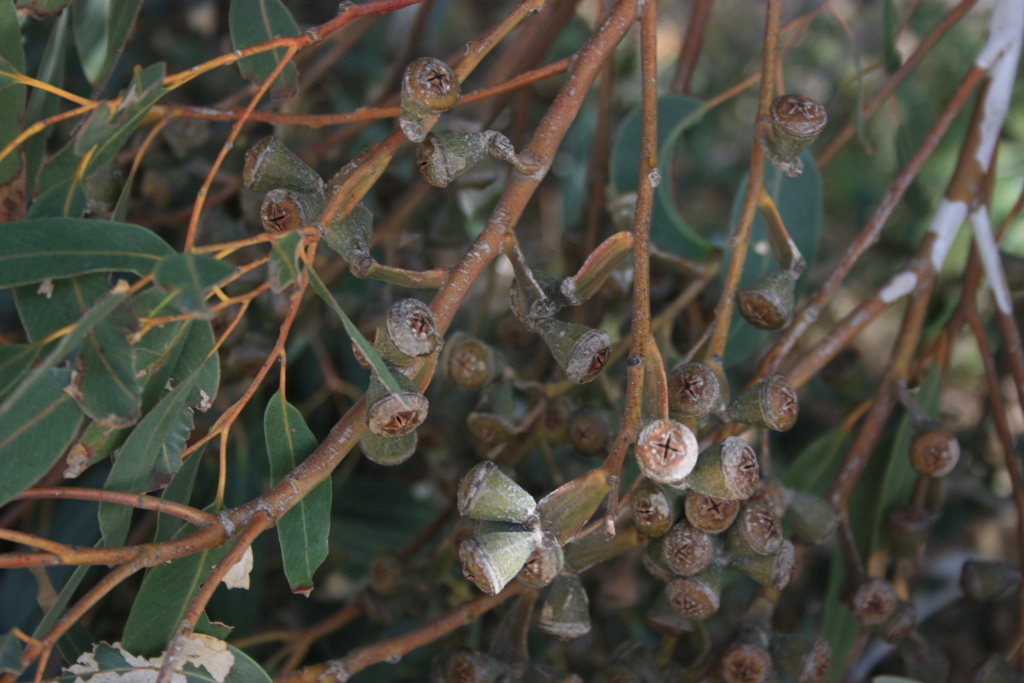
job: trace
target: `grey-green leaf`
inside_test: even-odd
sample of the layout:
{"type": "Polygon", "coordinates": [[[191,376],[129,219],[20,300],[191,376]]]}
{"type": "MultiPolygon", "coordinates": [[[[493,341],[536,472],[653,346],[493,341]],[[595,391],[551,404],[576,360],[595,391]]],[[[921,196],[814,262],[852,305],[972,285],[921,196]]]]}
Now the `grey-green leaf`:
{"type": "Polygon", "coordinates": [[[296,232],[292,232],[278,240],[271,241],[272,247],[269,264],[269,279],[271,290],[276,293],[284,291],[288,286],[297,281],[301,267],[300,250],[302,243],[302,235],[296,232]]]}
{"type": "Polygon", "coordinates": [[[71,218],[49,218],[41,220],[12,222],[0,225],[0,288],[39,282],[49,278],[59,278],[95,272],[114,271],[126,271],[142,276],[148,275],[160,259],[172,253],[170,246],[150,230],[131,224],[71,218]]]}
{"type": "Polygon", "coordinates": [[[84,337],[78,359],[79,374],[75,383],[75,397],[84,413],[100,426],[115,429],[127,427],[139,420],[141,407],[141,388],[136,373],[134,350],[129,342],[127,335],[138,329],[138,320],[130,306],[121,305],[84,337]]]}
{"type": "MultiPolygon", "coordinates": [[[[232,0],[229,13],[230,30],[234,49],[241,49],[265,42],[276,37],[289,37],[299,35],[299,29],[290,12],[280,0],[232,0]]],[[[238,65],[243,77],[260,84],[266,80],[287,52],[283,47],[239,60],[238,65]]],[[[270,87],[271,98],[293,97],[298,91],[297,74],[295,64],[288,64],[270,87]]]]}
{"type": "MultiPolygon", "coordinates": [[[[65,61],[70,18],[69,13],[62,13],[53,26],[36,75],[36,79],[59,87],[63,85],[65,73],[65,61]]],[[[50,126],[27,141],[24,146],[26,163],[26,197],[34,196],[35,180],[45,154],[48,141],[54,129],[50,126]]],[[[56,95],[37,88],[31,92],[23,126],[26,127],[57,113],[61,100],[56,95]]],[[[59,3],[65,4],[70,0],[20,0],[19,7],[22,2],[52,5],[59,3]]]]}
{"type": "Polygon", "coordinates": [[[0,672],[20,674],[24,667],[21,658],[22,654],[21,641],[11,632],[9,632],[0,638],[0,672]]]}
{"type": "Polygon", "coordinates": [[[142,4],[142,0],[77,0],[73,7],[75,39],[82,67],[90,83],[100,89],[112,71],[127,41],[142,4]]]}
{"type": "MultiPolygon", "coordinates": [[[[19,73],[25,73],[25,59],[16,11],[12,2],[5,0],[0,5],[0,56],[3,70],[13,70],[19,73]]],[[[7,146],[20,132],[20,124],[26,101],[26,87],[22,84],[14,84],[0,90],[0,148],[7,146]]],[[[0,162],[0,185],[6,184],[16,178],[22,170],[22,158],[17,154],[10,154],[0,162]]]]}
{"type": "MultiPolygon", "coordinates": [[[[329,478],[318,485],[279,520],[277,526],[285,573],[293,591],[307,596],[313,587],[312,577],[315,571],[327,556],[332,490],[329,478]]],[[[300,412],[278,391],[270,400],[264,416],[264,428],[267,450],[270,462],[272,484],[277,484],[315,450],[318,442],[303,420],[300,412]]]]}
{"type": "Polygon", "coordinates": [[[38,349],[32,345],[24,344],[10,344],[0,346],[0,398],[5,395],[29,369],[38,354],[38,349]]]}
{"type": "Polygon", "coordinates": [[[162,292],[175,294],[174,306],[185,312],[197,312],[205,309],[205,298],[213,287],[230,276],[235,270],[231,264],[204,254],[174,254],[163,258],[154,270],[154,283],[162,292]]]}
{"type": "Polygon", "coordinates": [[[45,373],[4,415],[0,415],[0,471],[4,472],[0,480],[0,505],[6,504],[16,495],[30,486],[46,473],[62,455],[77,431],[82,419],[81,412],[64,389],[70,379],[70,371],[58,368],[45,373]]]}
{"type": "Polygon", "coordinates": [[[26,10],[36,18],[41,18],[48,15],[54,15],[58,14],[65,8],[70,5],[75,0],[17,0],[17,8],[26,10]]]}

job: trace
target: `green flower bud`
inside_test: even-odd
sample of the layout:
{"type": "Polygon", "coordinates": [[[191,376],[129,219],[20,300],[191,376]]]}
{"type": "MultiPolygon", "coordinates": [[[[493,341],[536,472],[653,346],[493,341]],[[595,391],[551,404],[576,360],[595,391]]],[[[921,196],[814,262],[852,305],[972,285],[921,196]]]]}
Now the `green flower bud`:
{"type": "Polygon", "coordinates": [[[536,504],[533,497],[507,476],[493,462],[481,462],[468,472],[461,480],[458,488],[457,499],[458,508],[461,515],[472,519],[518,523],[525,523],[536,514],[536,504]]]}
{"type": "Polygon", "coordinates": [[[445,376],[451,379],[457,384],[467,389],[478,390],[500,376],[506,365],[504,354],[487,344],[460,331],[455,333],[447,340],[440,362],[445,376]]]}
{"type": "Polygon", "coordinates": [[[898,557],[914,557],[923,545],[932,526],[932,518],[923,507],[910,504],[892,505],[887,514],[887,521],[890,534],[892,551],[898,557]]]}
{"type": "Polygon", "coordinates": [[[428,129],[436,121],[439,114],[454,107],[460,96],[460,83],[455,73],[446,63],[434,58],[424,57],[415,60],[407,67],[402,80],[401,95],[401,107],[399,123],[401,129],[412,142],[420,142],[424,140],[428,129]]]}
{"type": "Polygon", "coordinates": [[[776,666],[799,683],[820,683],[826,676],[831,660],[831,648],[827,640],[815,637],[795,634],[774,633],[771,639],[771,653],[776,666]]]}
{"type": "Polygon", "coordinates": [[[796,569],[793,543],[785,539],[777,551],[770,555],[765,555],[753,553],[747,554],[737,554],[728,556],[728,565],[754,579],[757,583],[781,591],[788,584],[796,569]]]}
{"type": "Polygon", "coordinates": [[[717,534],[729,529],[739,512],[739,501],[724,499],[706,495],[696,491],[690,491],[686,497],[684,508],[686,519],[696,528],[706,534],[717,534]]]}
{"type": "Polygon", "coordinates": [[[862,625],[871,626],[883,623],[894,613],[898,600],[895,590],[890,582],[880,578],[872,578],[865,581],[858,586],[851,597],[850,602],[854,616],[862,625]]]}
{"type": "Polygon", "coordinates": [[[731,421],[777,431],[787,431],[795,424],[799,411],[799,406],[796,391],[784,376],[776,375],[745,389],[728,408],[728,416],[731,421]]]}
{"type": "Polygon", "coordinates": [[[668,393],[670,409],[675,416],[682,418],[700,418],[718,409],[721,398],[721,388],[718,375],[705,364],[697,362],[690,362],[675,368],[668,377],[668,393]]]}
{"type": "Polygon", "coordinates": [[[546,633],[562,640],[569,640],[583,635],[590,631],[591,624],[587,594],[578,576],[574,575],[562,575],[553,580],[541,609],[537,626],[546,633]]]}
{"type": "Polygon", "coordinates": [[[266,192],[280,188],[304,192],[317,192],[323,195],[325,188],[324,181],[316,172],[285,146],[279,138],[268,136],[260,141],[246,152],[243,173],[243,185],[248,189],[260,192],[266,192]]]}
{"type": "Polygon", "coordinates": [[[271,190],[265,195],[260,210],[261,219],[264,230],[269,233],[279,234],[313,224],[321,213],[325,205],[324,194],[317,192],[307,192],[280,188],[271,190]]]}
{"type": "Polygon", "coordinates": [[[663,538],[663,555],[665,563],[674,573],[683,576],[693,576],[703,571],[715,557],[716,551],[715,544],[712,537],[696,529],[684,519],[674,525],[663,538]]]}
{"type": "Polygon", "coordinates": [[[528,531],[519,532],[496,532],[465,539],[460,545],[459,554],[462,561],[464,575],[479,588],[486,593],[497,594],[517,575],[537,546],[535,533],[528,531]]]}
{"type": "Polygon", "coordinates": [[[726,547],[731,554],[745,554],[754,553],[762,555],[772,555],[778,551],[783,542],[782,526],[767,503],[756,501],[748,503],[741,511],[736,521],[726,533],[726,547]]]}
{"type": "Polygon", "coordinates": [[[815,545],[823,543],[831,537],[838,526],[839,520],[839,514],[835,507],[823,498],[809,493],[793,490],[791,499],[785,513],[785,521],[791,525],[794,537],[802,542],[815,545]]]}
{"type": "Polygon", "coordinates": [[[396,301],[378,326],[374,347],[384,359],[397,365],[410,366],[415,358],[426,356],[433,352],[442,341],[433,313],[427,305],[416,299],[408,298],[396,301]]]}
{"type": "Polygon", "coordinates": [[[740,312],[744,319],[757,329],[772,331],[783,328],[791,322],[795,306],[795,278],[789,270],[778,270],[741,289],[737,295],[737,304],[740,312]]]}
{"type": "Polygon", "coordinates": [[[759,479],[759,467],[757,457],[752,448],[740,437],[730,437],[713,445],[699,455],[696,465],[686,481],[689,488],[709,496],[731,500],[742,500],[752,495],[756,490],[759,479]]]}
{"type": "Polygon", "coordinates": [[[634,491],[631,502],[634,525],[645,535],[652,538],[663,536],[679,516],[680,511],[679,494],[676,490],[653,483],[645,483],[634,491]]]}
{"type": "Polygon", "coordinates": [[[683,486],[687,477],[696,465],[699,449],[695,435],[683,424],[670,418],[650,421],[640,433],[636,445],[636,457],[641,469],[648,478],[655,482],[677,487],[683,486]]]}
{"type": "Polygon", "coordinates": [[[567,429],[569,441],[578,450],[583,453],[593,455],[602,454],[606,451],[609,440],[612,438],[611,429],[606,412],[593,408],[581,408],[574,413],[568,423],[567,429]]]}
{"type": "Polygon", "coordinates": [[[415,453],[418,438],[415,430],[395,437],[388,437],[380,436],[371,432],[366,433],[360,440],[359,444],[364,455],[370,460],[380,465],[391,466],[397,465],[406,461],[415,453]]]}
{"type": "Polygon", "coordinates": [[[374,262],[370,253],[373,235],[373,216],[365,205],[358,203],[347,216],[333,221],[321,231],[325,242],[349,263],[351,272],[357,277],[364,278],[374,262]]]}
{"type": "Polygon", "coordinates": [[[800,95],[787,94],[776,99],[771,107],[772,140],[767,150],[769,159],[775,167],[793,178],[802,174],[803,165],[798,156],[823,130],[827,122],[827,117],[824,107],[811,98],[800,95]]]}
{"type": "Polygon", "coordinates": [[[539,589],[549,585],[561,571],[564,565],[564,551],[559,547],[539,548],[535,549],[517,576],[517,580],[528,588],[539,589]]]}
{"type": "Polygon", "coordinates": [[[507,442],[513,438],[516,432],[515,407],[512,385],[502,382],[489,385],[484,391],[477,405],[467,418],[467,423],[471,432],[486,444],[490,445],[507,442]]]}

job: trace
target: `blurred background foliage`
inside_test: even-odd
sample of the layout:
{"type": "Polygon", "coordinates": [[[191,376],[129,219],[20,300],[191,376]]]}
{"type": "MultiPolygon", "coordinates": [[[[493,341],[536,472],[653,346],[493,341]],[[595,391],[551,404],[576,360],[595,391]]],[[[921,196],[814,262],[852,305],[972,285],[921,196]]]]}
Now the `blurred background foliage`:
{"type": "MultiPolygon", "coordinates": [[[[438,378],[428,392],[432,408],[416,457],[393,469],[349,456],[334,474],[330,553],[309,599],[290,593],[273,533],[258,538],[250,592],[218,590],[207,612],[233,628],[229,641],[276,629],[298,630],[332,614],[364,588],[375,557],[404,548],[451,503],[455,481],[480,457],[464,425],[477,395],[438,378]]],[[[1008,478],[993,440],[980,357],[966,331],[954,347],[950,371],[930,398],[964,447],[960,466],[948,482],[946,506],[919,568],[918,598],[923,632],[946,648],[956,678],[988,652],[1008,648],[1016,615],[1009,601],[981,608],[964,603],[956,584],[963,559],[977,555],[1011,559],[1013,515],[1008,478]]],[[[920,142],[984,41],[990,3],[982,2],[941,40],[891,100],[819,175],[812,167],[780,207],[813,265],[800,284],[805,293],[822,281],[884,196],[894,175],[920,142]]],[[[63,88],[86,96],[111,97],[128,84],[134,66],[164,62],[172,74],[231,50],[228,0],[145,0],[123,53],[110,68],[95,35],[106,5],[102,0],[76,0],[70,16],[22,20],[28,74],[36,74],[47,50],[62,51],[63,88]]],[[[396,79],[411,55],[452,55],[506,14],[512,3],[433,0],[422,36],[410,52],[406,41],[418,7],[360,21],[298,58],[298,96],[269,105],[287,113],[332,113],[381,103],[396,91],[396,79]]],[[[785,90],[810,95],[825,105],[831,121],[814,152],[856,113],[859,87],[870,94],[885,77],[887,49],[905,56],[954,3],[947,0],[832,0],[852,36],[825,10],[806,26],[784,61],[785,90]],[[886,36],[894,17],[906,24],[894,42],[886,36]]],[[[723,247],[747,168],[757,89],[750,88],[700,117],[675,139],[661,162],[671,181],[661,187],[696,241],[686,242],[664,214],[653,228],[656,240],[723,247]]],[[[844,450],[843,420],[873,389],[886,364],[903,307],[896,307],[867,329],[837,361],[801,391],[802,416],[794,430],[773,437],[772,455],[779,471],[808,490],[824,491],[844,450]]],[[[588,168],[597,118],[597,90],[586,102],[516,232],[531,265],[560,276],[574,273],[583,257],[588,168]]],[[[258,196],[238,187],[244,150],[271,132],[328,178],[358,152],[389,134],[393,120],[319,129],[249,123],[229,154],[199,227],[202,243],[239,239],[259,232],[258,196]]],[[[173,122],[143,158],[127,219],[153,229],[178,250],[183,244],[189,209],[231,123],[173,122]]],[[[320,440],[368,385],[337,319],[316,300],[301,314],[287,346],[288,396],[320,440]]],[[[375,252],[380,261],[416,270],[453,265],[485,222],[503,186],[504,168],[493,162],[445,190],[431,191],[394,238],[375,252]]],[[[968,104],[886,225],[881,241],[853,271],[802,347],[807,346],[897,270],[917,249],[954,167],[969,117],[968,104]]],[[[657,636],[643,620],[656,586],[629,555],[586,574],[596,628],[586,637],[564,644],[533,632],[530,647],[536,658],[586,675],[604,665],[615,644],[628,636],[656,646],[657,636]]],[[[422,576],[408,592],[314,643],[307,661],[323,661],[438,615],[473,594],[444,542],[458,529],[450,523],[411,563],[422,576]]],[[[750,0],[716,0],[689,96],[703,102],[758,70],[764,13],[750,0]]],[[[506,350],[520,377],[545,379],[553,365],[535,337],[514,347],[506,312],[511,269],[503,258],[476,286],[452,328],[471,330],[506,350]]],[[[288,301],[275,294],[260,298],[223,348],[221,389],[212,412],[196,415],[196,436],[204,434],[221,409],[236,401],[270,349],[288,301]]],[[[821,625],[832,636],[837,666],[854,636],[828,583],[832,544],[805,553],[797,577],[783,595],[778,618],[797,631],[821,625]]],[[[268,490],[269,472],[262,430],[263,410],[277,383],[272,374],[231,431],[226,504],[239,505],[268,490]]],[[[322,254],[320,272],[351,317],[369,334],[391,301],[409,292],[377,281],[342,277],[338,259],[322,254]]],[[[87,547],[99,538],[94,504],[68,501],[35,504],[18,524],[48,538],[87,547]]],[[[992,208],[998,223],[1024,185],[1024,88],[1016,88],[1001,145],[992,208]]],[[[615,51],[611,136],[630,152],[628,122],[640,103],[636,30],[615,51]]],[[[381,664],[356,677],[358,681],[420,680],[437,649],[462,645],[485,648],[497,618],[493,614],[394,665],[381,664]]],[[[232,66],[215,70],[164,97],[164,102],[242,108],[253,89],[232,66]]],[[[905,482],[887,467],[906,453],[897,414],[852,507],[876,511],[883,494],[905,499],[905,482]]],[[[25,569],[0,572],[0,634],[16,626],[30,634],[40,620],[36,578],[25,569]]],[[[564,447],[549,455],[537,444],[521,455],[520,480],[533,494],[601,462],[564,447]]],[[[493,125],[521,147],[565,78],[553,77],[519,92],[493,125]]],[[[418,176],[408,144],[365,199],[378,221],[399,207],[418,176]]],[[[614,277],[582,315],[617,339],[628,334],[630,303],[627,277],[614,277]]],[[[970,240],[963,230],[940,278],[925,336],[930,343],[955,306],[970,240]]],[[[130,579],[82,623],[92,641],[119,639],[142,575],[130,579]]],[[[661,0],[659,23],[659,67],[666,96],[691,3],[661,0]]],[[[669,366],[696,342],[718,299],[714,285],[673,327],[669,366]]],[[[596,26],[597,1],[583,0],[540,64],[575,53],[596,26]]],[[[738,384],[749,376],[765,336],[738,322],[730,346],[730,373],[738,384]]],[[[580,402],[612,408],[622,396],[622,365],[572,394],[580,402]]],[[[1017,223],[1003,240],[1004,259],[1015,295],[1024,291],[1024,232],[1017,223]]],[[[327,20],[338,11],[334,0],[287,0],[300,30],[327,20]]],[[[201,507],[213,499],[218,470],[214,448],[200,462],[191,504],[201,507]]],[[[734,581],[710,630],[730,625],[753,592],[753,583],[734,581]]],[[[0,290],[0,340],[19,343],[24,337],[10,290],[0,290]]],[[[885,646],[868,647],[851,678],[859,679],[873,670],[900,670],[885,646]]],[[[654,268],[652,294],[655,313],[685,285],[679,276],[654,268]]],[[[469,126],[490,111],[487,99],[449,113],[449,127],[469,126]]],[[[35,140],[54,153],[73,135],[80,121],[71,119],[35,140]]],[[[510,58],[503,44],[468,81],[464,91],[486,86],[493,67],[510,58]]],[[[271,641],[246,650],[273,672],[286,655],[271,641]]],[[[151,539],[156,515],[136,512],[131,542],[151,539]]],[[[628,177],[636,156],[613,153],[612,179],[628,177]]],[[[84,474],[79,485],[101,487],[110,465],[102,461],[84,474]]],[[[784,2],[784,22],[815,9],[817,1],[784,2]]],[[[867,513],[857,541],[869,545],[883,521],[867,513]]],[[[119,154],[118,167],[126,170],[145,131],[140,131],[119,154]]],[[[73,571],[63,566],[45,572],[58,591],[73,571]]],[[[686,117],[686,106],[674,117],[662,107],[662,131],[686,117]]],[[[1011,411],[1017,451],[1022,452],[1020,412],[1011,411]]],[[[90,196],[95,216],[113,208],[90,196]]],[[[96,581],[102,569],[88,570],[83,585],[96,581]]],[[[638,473],[630,463],[625,485],[638,473]]],[[[602,236],[614,230],[604,218],[602,236]]]]}

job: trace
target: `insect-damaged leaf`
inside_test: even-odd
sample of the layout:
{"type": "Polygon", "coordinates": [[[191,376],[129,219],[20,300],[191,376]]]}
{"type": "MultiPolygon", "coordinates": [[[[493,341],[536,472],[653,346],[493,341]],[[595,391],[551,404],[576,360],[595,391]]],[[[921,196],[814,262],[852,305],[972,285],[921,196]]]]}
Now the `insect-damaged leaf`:
{"type": "MultiPolygon", "coordinates": [[[[332,490],[330,480],[324,480],[278,520],[278,534],[286,576],[293,591],[308,595],[313,586],[312,578],[316,568],[327,558],[332,490]]],[[[278,483],[316,449],[318,443],[297,409],[286,401],[282,393],[278,392],[269,400],[264,419],[264,429],[273,485],[278,483]]]]}
{"type": "Polygon", "coordinates": [[[205,254],[174,254],[163,258],[154,270],[154,283],[162,292],[175,294],[174,305],[184,312],[197,312],[205,309],[204,300],[213,287],[227,278],[235,271],[231,264],[205,254]]]}
{"type": "MultiPolygon", "coordinates": [[[[277,37],[290,37],[299,35],[299,29],[290,12],[280,0],[232,0],[229,14],[230,32],[235,49],[241,49],[265,42],[277,37]]],[[[241,59],[238,63],[242,76],[258,84],[262,84],[274,70],[287,51],[284,47],[241,59]]],[[[270,87],[271,98],[293,97],[297,92],[297,72],[294,64],[288,64],[270,87]]]]}
{"type": "Polygon", "coordinates": [[[148,275],[160,259],[172,253],[170,246],[150,230],[131,224],[75,218],[49,218],[40,220],[11,222],[0,225],[0,288],[43,281],[49,278],[61,278],[88,273],[110,271],[126,271],[142,276],[148,275]]]}
{"type": "Polygon", "coordinates": [[[60,457],[78,430],[82,417],[81,412],[64,389],[70,380],[70,371],[62,368],[45,372],[0,418],[0,471],[4,472],[0,480],[0,505],[7,503],[16,495],[30,486],[46,473],[60,457]]]}

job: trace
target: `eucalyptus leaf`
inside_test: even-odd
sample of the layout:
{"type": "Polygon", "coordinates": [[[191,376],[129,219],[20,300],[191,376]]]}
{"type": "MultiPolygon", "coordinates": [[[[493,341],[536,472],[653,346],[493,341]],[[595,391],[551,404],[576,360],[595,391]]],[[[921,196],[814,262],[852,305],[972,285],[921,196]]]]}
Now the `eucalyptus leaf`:
{"type": "MultiPolygon", "coordinates": [[[[189,639],[198,642],[202,653],[194,658],[186,656],[181,672],[173,680],[188,683],[271,683],[271,679],[256,662],[239,650],[225,643],[214,644],[218,639],[203,636],[194,636],[189,639]]],[[[162,657],[149,659],[140,656],[129,647],[127,639],[124,644],[96,643],[88,657],[71,666],[58,680],[62,683],[86,683],[90,681],[146,681],[155,680],[162,663],[162,657]]]]}
{"type": "Polygon", "coordinates": [[[236,269],[229,263],[206,254],[173,254],[162,259],[157,265],[154,271],[154,284],[161,291],[175,295],[174,305],[183,312],[199,312],[205,309],[205,300],[211,289],[232,275],[236,269]]]}
{"type": "MultiPolygon", "coordinates": [[[[309,595],[313,587],[312,577],[316,569],[327,558],[332,493],[331,482],[328,478],[299,500],[278,522],[277,527],[285,573],[293,592],[309,595]]],[[[301,413],[278,392],[269,400],[264,419],[264,430],[271,471],[271,482],[275,486],[317,448],[318,442],[303,420],[301,413]]]]}
{"type": "Polygon", "coordinates": [[[25,216],[25,220],[33,220],[60,217],[81,218],[88,208],[88,197],[83,183],[74,182],[74,178],[69,178],[54,185],[43,192],[34,201],[25,216]]]}
{"type": "Polygon", "coordinates": [[[98,89],[102,87],[110,75],[129,37],[133,26],[144,0],[75,0],[73,7],[75,41],[83,70],[90,83],[98,89]]]}
{"type": "Polygon", "coordinates": [[[25,668],[22,662],[22,651],[21,642],[11,631],[0,637],[0,672],[19,674],[25,668]]]}
{"type": "Polygon", "coordinates": [[[30,368],[38,354],[38,348],[28,344],[9,344],[0,346],[0,397],[4,396],[30,368]]]}
{"type": "Polygon", "coordinates": [[[174,252],[167,243],[150,230],[131,224],[75,218],[47,218],[42,220],[10,222],[0,225],[0,288],[95,272],[124,271],[144,276],[151,272],[159,260],[174,252]]]}
{"type": "MultiPolygon", "coordinates": [[[[17,14],[13,3],[8,0],[4,0],[0,5],[0,69],[24,74],[26,69],[25,60],[17,14]]],[[[26,103],[26,86],[18,83],[0,89],[0,148],[6,147],[20,132],[20,123],[26,103]]],[[[20,191],[20,204],[24,205],[24,190],[23,162],[20,154],[10,154],[0,162],[0,186],[11,184],[8,188],[4,188],[8,200],[13,200],[20,191]]]]}
{"type": "MultiPolygon", "coordinates": [[[[231,0],[229,15],[230,30],[234,49],[241,49],[265,42],[277,37],[290,37],[299,35],[299,28],[286,6],[279,0],[231,0]]],[[[280,48],[244,58],[237,63],[243,76],[259,85],[266,80],[285,56],[287,49],[280,48]]],[[[277,77],[270,88],[271,97],[275,99],[294,96],[298,92],[297,71],[294,64],[288,64],[277,77]]]]}
{"type": "MultiPolygon", "coordinates": [[[[36,75],[36,79],[59,87],[63,85],[64,79],[70,17],[69,13],[62,13],[57,19],[52,29],[36,75]]],[[[31,198],[34,194],[35,180],[47,149],[47,143],[54,129],[52,126],[30,138],[24,145],[26,164],[26,196],[31,198]]],[[[57,113],[61,100],[57,95],[37,88],[32,90],[29,99],[23,126],[27,127],[57,113]]],[[[68,3],[72,0],[19,0],[19,8],[23,2],[49,6],[68,3]]]]}
{"type": "Polygon", "coordinates": [[[269,274],[271,290],[276,293],[283,292],[290,285],[298,280],[301,267],[301,254],[302,235],[293,231],[282,238],[271,242],[272,248],[269,264],[269,274]]]}

